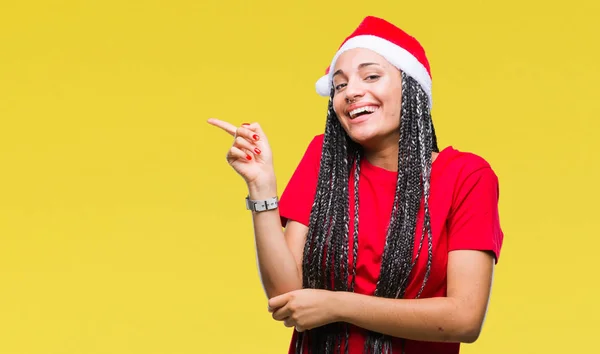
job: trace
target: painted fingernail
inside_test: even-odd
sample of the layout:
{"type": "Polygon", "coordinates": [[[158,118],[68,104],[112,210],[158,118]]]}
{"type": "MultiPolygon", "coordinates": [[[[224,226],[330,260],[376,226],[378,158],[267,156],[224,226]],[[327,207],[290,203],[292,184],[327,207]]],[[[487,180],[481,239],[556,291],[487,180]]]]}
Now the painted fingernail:
{"type": "Polygon", "coordinates": [[[242,123],[242,126],[248,126],[251,124],[247,123],[242,123]]]}
{"type": "Polygon", "coordinates": [[[261,152],[261,150],[257,148],[256,148],[253,150],[257,153],[255,154],[260,154],[261,152]]]}
{"type": "Polygon", "coordinates": [[[253,158],[249,155],[247,155],[246,158],[247,160],[251,160],[253,158]]]}
{"type": "Polygon", "coordinates": [[[259,140],[259,136],[256,134],[254,134],[253,137],[254,140],[259,140]]]}

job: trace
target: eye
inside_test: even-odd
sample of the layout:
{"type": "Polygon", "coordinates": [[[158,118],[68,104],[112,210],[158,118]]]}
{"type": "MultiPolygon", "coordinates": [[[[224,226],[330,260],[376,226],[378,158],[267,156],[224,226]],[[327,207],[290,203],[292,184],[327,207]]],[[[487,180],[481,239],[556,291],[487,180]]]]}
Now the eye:
{"type": "Polygon", "coordinates": [[[366,80],[376,80],[381,77],[378,75],[373,74],[375,75],[370,75],[366,77],[366,80]]]}
{"type": "Polygon", "coordinates": [[[344,83],[340,84],[339,84],[335,86],[335,90],[338,91],[342,89],[344,87],[345,87],[346,84],[344,83]]]}

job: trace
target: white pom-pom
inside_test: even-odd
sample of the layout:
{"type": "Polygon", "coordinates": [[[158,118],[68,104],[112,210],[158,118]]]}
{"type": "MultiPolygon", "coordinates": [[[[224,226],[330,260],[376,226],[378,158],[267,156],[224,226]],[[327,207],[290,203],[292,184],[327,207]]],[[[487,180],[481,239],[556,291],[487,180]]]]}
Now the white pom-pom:
{"type": "Polygon", "coordinates": [[[331,89],[328,75],[323,75],[316,83],[316,90],[318,94],[325,97],[329,97],[330,95],[330,91],[331,89]]]}

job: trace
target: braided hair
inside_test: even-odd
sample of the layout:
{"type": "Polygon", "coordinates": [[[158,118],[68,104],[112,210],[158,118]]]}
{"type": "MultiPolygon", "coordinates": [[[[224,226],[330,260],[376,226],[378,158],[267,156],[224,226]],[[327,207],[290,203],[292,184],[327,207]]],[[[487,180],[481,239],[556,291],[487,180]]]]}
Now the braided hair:
{"type": "MultiPolygon", "coordinates": [[[[417,296],[421,295],[429,276],[432,259],[432,246],[429,203],[432,151],[439,152],[428,103],[428,97],[419,84],[411,77],[402,72],[402,93],[397,181],[394,200],[381,265],[380,274],[374,296],[390,298],[404,298],[411,272],[417,261],[426,237],[427,257],[426,274],[417,296]],[[422,197],[424,201],[424,223],[416,257],[413,261],[417,217],[422,197]]],[[[328,104],[328,111],[317,188],[311,212],[303,259],[303,288],[310,288],[354,292],[358,247],[359,196],[358,189],[361,158],[363,154],[362,147],[351,139],[341,125],[333,108],[333,89],[328,104]],[[352,264],[349,268],[349,175],[354,173],[354,209],[352,253],[352,264]]],[[[328,354],[341,353],[342,343],[348,343],[349,329],[346,323],[333,323],[300,333],[296,345],[296,353],[301,354],[305,346],[313,354],[328,354]]],[[[392,354],[392,341],[390,336],[369,331],[363,353],[392,354]]]]}

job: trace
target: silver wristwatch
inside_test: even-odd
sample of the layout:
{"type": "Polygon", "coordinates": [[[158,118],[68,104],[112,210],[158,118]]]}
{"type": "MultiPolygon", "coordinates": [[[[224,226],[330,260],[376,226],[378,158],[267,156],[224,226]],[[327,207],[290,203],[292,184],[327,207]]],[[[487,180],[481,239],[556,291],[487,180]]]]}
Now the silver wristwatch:
{"type": "Polygon", "coordinates": [[[278,208],[278,197],[268,198],[270,199],[264,200],[250,200],[248,195],[246,198],[246,207],[247,209],[252,211],[259,212],[271,210],[278,208]]]}

